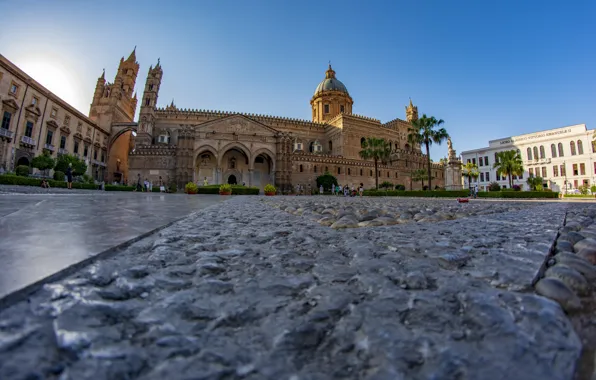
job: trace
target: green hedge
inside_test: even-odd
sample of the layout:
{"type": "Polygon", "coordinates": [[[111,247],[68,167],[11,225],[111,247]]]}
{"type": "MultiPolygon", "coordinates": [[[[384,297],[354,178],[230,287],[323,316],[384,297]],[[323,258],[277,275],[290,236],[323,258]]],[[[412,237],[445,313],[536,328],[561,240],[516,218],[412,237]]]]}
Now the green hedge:
{"type": "MultiPolygon", "coordinates": [[[[256,187],[249,187],[245,186],[233,185],[232,188],[232,195],[259,195],[260,189],[256,187]]],[[[198,194],[219,194],[219,185],[209,185],[205,186],[198,186],[198,194]]]]}
{"type": "Polygon", "coordinates": [[[106,190],[104,191],[133,191],[135,188],[135,186],[130,186],[112,185],[105,185],[104,189],[106,190]]]}
{"type": "Polygon", "coordinates": [[[388,191],[376,190],[365,190],[363,194],[365,196],[386,196],[409,197],[420,197],[453,198],[457,198],[466,197],[470,194],[468,190],[440,191],[439,190],[433,191],[424,191],[420,190],[412,191],[404,191],[392,190],[388,191]]]}
{"type": "Polygon", "coordinates": [[[479,192],[478,195],[479,198],[523,198],[527,199],[532,198],[559,198],[559,192],[533,191],[499,191],[497,192],[479,192]]]}
{"type": "MultiPolygon", "coordinates": [[[[29,186],[35,186],[40,187],[42,180],[37,178],[24,177],[13,175],[0,175],[0,184],[10,185],[29,186]]],[[[98,186],[94,184],[77,183],[73,182],[71,187],[77,189],[98,190],[98,186]]],[[[67,188],[67,183],[63,181],[48,180],[50,187],[61,188],[67,188]]]]}

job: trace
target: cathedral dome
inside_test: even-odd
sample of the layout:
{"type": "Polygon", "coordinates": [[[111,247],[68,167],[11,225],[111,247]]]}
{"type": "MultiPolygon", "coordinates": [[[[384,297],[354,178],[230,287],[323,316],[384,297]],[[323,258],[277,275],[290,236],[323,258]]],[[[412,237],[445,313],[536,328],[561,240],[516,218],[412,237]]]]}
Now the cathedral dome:
{"type": "Polygon", "coordinates": [[[326,77],[317,87],[314,94],[315,96],[321,92],[330,91],[337,91],[345,93],[349,95],[348,90],[342,82],[335,78],[335,71],[331,68],[330,64],[326,73],[326,77]]]}

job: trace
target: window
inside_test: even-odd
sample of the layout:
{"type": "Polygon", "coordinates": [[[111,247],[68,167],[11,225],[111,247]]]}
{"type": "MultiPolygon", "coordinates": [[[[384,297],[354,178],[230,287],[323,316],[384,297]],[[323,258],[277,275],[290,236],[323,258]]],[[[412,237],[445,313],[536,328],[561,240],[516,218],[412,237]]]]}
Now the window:
{"type": "Polygon", "coordinates": [[[340,108],[340,112],[343,113],[344,113],[344,105],[341,105],[340,108]]]}
{"type": "Polygon", "coordinates": [[[558,143],[558,151],[559,157],[564,157],[563,145],[562,143],[558,143]]]}
{"type": "Polygon", "coordinates": [[[325,172],[328,172],[328,167],[325,167],[325,172]]]}
{"type": "Polygon", "coordinates": [[[522,178],[523,180],[523,174],[522,172],[519,176],[520,181],[522,178]]]}
{"type": "Polygon", "coordinates": [[[539,158],[539,154],[538,149],[537,147],[533,147],[533,150],[534,160],[538,160],[539,158]]]}
{"type": "Polygon", "coordinates": [[[583,145],[581,140],[578,140],[577,142],[577,146],[578,154],[581,155],[583,154],[583,145]]]}
{"type": "Polygon", "coordinates": [[[27,121],[25,131],[25,136],[32,138],[33,127],[33,123],[31,121],[27,121]]]}
{"type": "MultiPolygon", "coordinates": [[[[470,159],[467,159],[467,162],[468,164],[472,162],[471,161],[470,159]]],[[[406,166],[407,166],[407,165],[406,164],[406,166]]]]}
{"type": "Polygon", "coordinates": [[[472,164],[476,165],[476,159],[474,158],[472,158],[472,164]]]}
{"type": "Polygon", "coordinates": [[[483,166],[483,160],[481,156],[478,161],[478,163],[480,167],[483,166]]]}
{"type": "Polygon", "coordinates": [[[145,105],[148,106],[150,105],[150,98],[147,97],[145,100],[145,105]]]}
{"type": "Polygon", "coordinates": [[[540,158],[543,159],[545,158],[545,150],[544,146],[540,146],[540,158]]]}
{"type": "Polygon", "coordinates": [[[554,165],[553,168],[553,175],[554,177],[558,177],[559,169],[558,171],[558,166],[554,165]]]}
{"type": "Polygon", "coordinates": [[[585,165],[584,163],[580,163],[580,175],[584,175],[586,174],[585,165]]]}
{"type": "Polygon", "coordinates": [[[149,91],[152,91],[154,86],[155,85],[151,84],[149,86],[149,91]]]}
{"type": "Polygon", "coordinates": [[[73,152],[76,154],[78,154],[79,147],[79,143],[75,141],[74,143],[74,147],[73,152]]]}
{"type": "Polygon", "coordinates": [[[484,182],[484,173],[480,173],[480,181],[483,182],[484,182]]]}
{"type": "Polygon", "coordinates": [[[83,155],[85,157],[87,157],[88,153],[88,145],[85,144],[84,146],[84,150],[83,155]]]}
{"type": "Polygon", "coordinates": [[[34,96],[33,96],[31,104],[32,105],[36,106],[39,102],[39,98],[38,98],[34,96]]]}
{"type": "Polygon", "coordinates": [[[9,129],[12,115],[10,112],[6,111],[5,110],[2,121],[1,128],[5,129],[9,129]]]}
{"type": "Polygon", "coordinates": [[[370,171],[370,175],[372,178],[373,174],[373,172],[371,169],[370,171]]]}
{"type": "Polygon", "coordinates": [[[566,176],[566,172],[565,165],[560,165],[560,172],[561,176],[566,176]]]}
{"type": "Polygon", "coordinates": [[[341,167],[338,167],[337,170],[337,174],[341,174],[341,167]]]}
{"type": "Polygon", "coordinates": [[[18,93],[19,86],[15,83],[13,82],[10,87],[9,92],[12,95],[16,96],[18,93]]]}
{"type": "Polygon", "coordinates": [[[485,166],[489,166],[488,156],[485,156],[484,159],[485,166]]]}
{"type": "Polygon", "coordinates": [[[325,104],[324,107],[324,113],[327,114],[329,113],[329,104],[325,104]]]}
{"type": "Polygon", "coordinates": [[[398,174],[396,171],[395,176],[395,178],[398,179],[398,174]]]}
{"type": "Polygon", "coordinates": [[[51,111],[50,117],[55,118],[57,116],[57,112],[58,112],[57,108],[53,107],[51,111]]]}
{"type": "Polygon", "coordinates": [[[575,143],[576,142],[572,141],[570,143],[570,148],[571,154],[572,156],[576,155],[576,150],[575,143]]]}
{"type": "Polygon", "coordinates": [[[551,144],[551,154],[553,158],[556,158],[557,157],[557,153],[555,144],[551,144]]]}
{"type": "Polygon", "coordinates": [[[579,174],[578,170],[578,166],[577,164],[573,164],[572,167],[573,171],[573,175],[576,176],[579,174]]]}
{"type": "Polygon", "coordinates": [[[498,157],[498,152],[495,152],[494,156],[495,158],[495,163],[498,163],[499,162],[498,157]]]}
{"type": "Polygon", "coordinates": [[[164,134],[166,135],[162,135],[158,136],[158,142],[161,143],[169,143],[170,139],[170,138],[169,134],[164,134]]]}
{"type": "Polygon", "coordinates": [[[101,162],[105,162],[105,155],[102,151],[101,158],[101,162]]]}
{"type": "Polygon", "coordinates": [[[364,175],[363,174],[363,170],[361,168],[360,170],[360,176],[364,175]]]}
{"type": "Polygon", "coordinates": [[[333,152],[332,151],[332,141],[329,141],[328,144],[329,149],[329,153],[333,152]]]}
{"type": "Polygon", "coordinates": [[[532,160],[532,151],[530,147],[528,147],[527,150],[527,158],[528,160],[532,160]]]}
{"type": "Polygon", "coordinates": [[[532,177],[534,176],[534,170],[533,168],[529,168],[528,170],[529,172],[529,176],[532,177]]]}
{"type": "Polygon", "coordinates": [[[543,170],[541,170],[542,172],[542,178],[546,178],[547,176],[547,168],[545,167],[540,168],[543,170]]]}
{"type": "Polygon", "coordinates": [[[51,145],[52,145],[53,132],[49,130],[47,131],[46,140],[46,144],[51,145]]]}
{"type": "Polygon", "coordinates": [[[348,168],[348,173],[346,174],[351,175],[351,170],[352,169],[348,168]]]}
{"type": "Polygon", "coordinates": [[[299,171],[302,172],[303,172],[303,165],[299,165],[299,171]]]}
{"type": "Polygon", "coordinates": [[[488,171],[487,173],[486,171],[485,176],[487,182],[490,181],[490,176],[488,171]]]}
{"type": "Polygon", "coordinates": [[[364,148],[366,143],[366,140],[363,136],[360,141],[360,144],[362,148],[364,148]]]}
{"type": "Polygon", "coordinates": [[[66,136],[61,136],[60,141],[60,149],[65,149],[66,143],[66,136]]]}
{"type": "Polygon", "coordinates": [[[314,173],[317,173],[317,167],[315,164],[314,169],[314,173]]]}
{"type": "Polygon", "coordinates": [[[578,180],[574,180],[574,188],[576,188],[577,190],[578,186],[578,180]]]}
{"type": "Polygon", "coordinates": [[[93,158],[95,160],[97,160],[98,154],[97,149],[94,149],[93,158]]]}
{"type": "Polygon", "coordinates": [[[387,178],[390,178],[390,173],[388,170],[387,174],[387,178]]]}

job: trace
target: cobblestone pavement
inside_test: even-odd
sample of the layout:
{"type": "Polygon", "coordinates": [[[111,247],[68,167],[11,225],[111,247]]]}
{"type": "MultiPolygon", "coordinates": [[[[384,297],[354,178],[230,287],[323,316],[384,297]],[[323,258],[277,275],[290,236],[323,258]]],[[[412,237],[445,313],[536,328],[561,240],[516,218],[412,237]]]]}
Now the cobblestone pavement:
{"type": "MultiPolygon", "coordinates": [[[[80,261],[187,215],[193,211],[223,201],[219,195],[191,197],[185,194],[126,193],[74,190],[69,194],[0,194],[0,299],[7,294],[30,284],[80,261]]],[[[21,191],[36,191],[45,189],[33,187],[22,187],[21,191]]]]}
{"type": "Polygon", "coordinates": [[[169,227],[130,246],[125,252],[97,263],[69,277],[47,285],[36,294],[0,312],[0,378],[15,379],[283,379],[293,380],[318,379],[572,379],[583,345],[559,303],[535,293],[532,284],[568,212],[596,211],[592,206],[561,203],[476,203],[457,205],[454,200],[336,199],[305,197],[233,197],[228,201],[195,213],[169,227]],[[396,219],[399,210],[412,215],[408,223],[337,229],[317,223],[326,208],[334,216],[351,213],[360,222],[378,213],[396,219]],[[286,211],[302,209],[298,216],[286,211]]]}

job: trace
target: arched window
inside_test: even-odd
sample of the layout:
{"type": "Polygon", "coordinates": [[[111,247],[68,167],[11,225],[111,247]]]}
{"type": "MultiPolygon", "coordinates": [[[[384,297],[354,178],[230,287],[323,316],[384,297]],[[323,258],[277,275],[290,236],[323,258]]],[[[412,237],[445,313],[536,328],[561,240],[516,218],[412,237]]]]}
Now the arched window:
{"type": "Polygon", "coordinates": [[[299,167],[299,171],[302,172],[303,172],[303,165],[300,165],[299,167]]]}
{"type": "Polygon", "coordinates": [[[527,158],[528,160],[532,160],[532,150],[529,146],[527,149],[527,158]]]}
{"type": "Polygon", "coordinates": [[[363,174],[363,170],[361,168],[360,170],[360,176],[364,175],[363,174]]]}
{"type": "Polygon", "coordinates": [[[387,178],[390,178],[390,173],[388,170],[387,174],[387,178]]]}
{"type": "Polygon", "coordinates": [[[328,144],[329,149],[329,153],[333,152],[332,151],[332,141],[329,141],[328,144]]]}
{"type": "Polygon", "coordinates": [[[372,178],[373,174],[373,172],[371,169],[370,171],[370,175],[372,178]]]}
{"type": "Polygon", "coordinates": [[[366,143],[366,140],[363,136],[360,141],[361,147],[364,148],[366,143]]]}
{"type": "Polygon", "coordinates": [[[346,174],[351,175],[351,170],[352,169],[348,168],[348,173],[346,174]]]}
{"type": "Polygon", "coordinates": [[[533,147],[534,160],[538,160],[539,158],[539,154],[538,149],[537,147],[533,147]]]}
{"type": "Polygon", "coordinates": [[[558,153],[559,157],[564,157],[563,143],[562,145],[562,143],[558,143],[558,153]]]}
{"type": "Polygon", "coordinates": [[[314,173],[317,173],[317,167],[315,164],[314,169],[314,173]]]}
{"type": "Polygon", "coordinates": [[[396,171],[395,176],[396,180],[398,178],[398,174],[396,171]]]}
{"type": "Polygon", "coordinates": [[[309,147],[309,152],[312,153],[314,152],[314,142],[310,142],[309,147]]]}
{"type": "Polygon", "coordinates": [[[578,154],[581,155],[583,154],[583,145],[581,140],[578,140],[577,142],[577,146],[578,154]]]}
{"type": "Polygon", "coordinates": [[[169,144],[170,140],[170,135],[169,131],[163,131],[158,137],[158,142],[161,143],[169,144]]]}
{"type": "Polygon", "coordinates": [[[337,174],[341,174],[341,167],[338,167],[337,170],[337,174]]]}
{"type": "Polygon", "coordinates": [[[543,159],[545,158],[545,151],[544,146],[541,145],[540,148],[540,158],[543,159]]]}
{"type": "MultiPolygon", "coordinates": [[[[499,162],[498,153],[499,152],[495,152],[494,156],[495,158],[495,163],[498,163],[499,162]]],[[[537,156],[537,153],[535,153],[535,156],[537,156]]]]}
{"type": "Polygon", "coordinates": [[[575,143],[576,142],[572,141],[570,143],[570,148],[571,154],[572,156],[576,155],[576,150],[575,143]]]}
{"type": "Polygon", "coordinates": [[[551,144],[551,154],[553,158],[556,158],[557,157],[557,153],[555,144],[551,144]]]}

